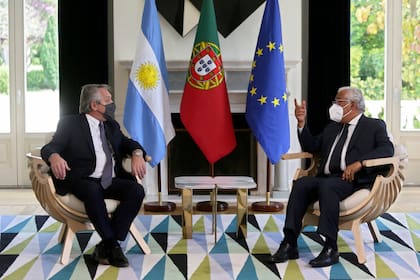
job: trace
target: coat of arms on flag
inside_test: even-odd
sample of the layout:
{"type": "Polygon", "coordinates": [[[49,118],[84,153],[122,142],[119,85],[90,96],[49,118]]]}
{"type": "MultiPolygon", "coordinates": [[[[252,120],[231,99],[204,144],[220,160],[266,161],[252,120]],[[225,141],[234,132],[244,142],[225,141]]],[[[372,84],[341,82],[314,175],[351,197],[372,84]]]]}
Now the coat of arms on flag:
{"type": "Polygon", "coordinates": [[[203,89],[207,89],[216,87],[222,82],[224,78],[222,66],[222,62],[220,56],[220,51],[217,45],[207,42],[208,43],[201,42],[194,47],[193,52],[193,57],[190,63],[189,74],[190,74],[187,78],[188,83],[192,86],[196,88],[203,89]]]}
{"type": "Polygon", "coordinates": [[[201,13],[193,48],[180,108],[180,114],[182,122],[194,141],[203,153],[207,160],[212,164],[232,152],[236,146],[236,139],[234,130],[226,84],[219,45],[213,1],[211,0],[204,0],[202,4],[201,13]]]}

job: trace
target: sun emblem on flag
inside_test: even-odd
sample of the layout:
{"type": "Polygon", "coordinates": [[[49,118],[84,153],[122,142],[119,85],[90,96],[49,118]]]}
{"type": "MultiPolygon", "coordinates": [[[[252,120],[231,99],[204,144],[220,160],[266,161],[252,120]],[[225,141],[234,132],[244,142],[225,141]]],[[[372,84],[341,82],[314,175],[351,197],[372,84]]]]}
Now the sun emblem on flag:
{"type": "Polygon", "coordinates": [[[149,62],[146,62],[141,64],[138,68],[136,72],[136,79],[140,87],[147,90],[156,88],[160,80],[159,73],[157,66],[153,63],[149,62]]]}
{"type": "Polygon", "coordinates": [[[192,86],[199,89],[210,89],[216,87],[222,83],[224,79],[224,75],[221,58],[220,51],[217,45],[209,42],[200,42],[194,46],[187,79],[188,83],[192,86]]]}

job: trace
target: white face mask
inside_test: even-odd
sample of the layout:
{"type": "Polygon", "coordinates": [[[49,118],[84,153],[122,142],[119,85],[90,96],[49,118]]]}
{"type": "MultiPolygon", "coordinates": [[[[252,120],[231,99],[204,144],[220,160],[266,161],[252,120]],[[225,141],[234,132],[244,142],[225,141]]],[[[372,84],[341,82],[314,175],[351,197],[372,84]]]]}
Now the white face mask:
{"type": "Polygon", "coordinates": [[[343,109],[349,105],[351,103],[347,104],[343,107],[339,106],[338,104],[334,104],[329,108],[329,112],[330,118],[331,120],[337,122],[341,122],[343,118],[343,117],[347,116],[351,111],[351,110],[345,114],[345,116],[343,116],[343,109]]]}

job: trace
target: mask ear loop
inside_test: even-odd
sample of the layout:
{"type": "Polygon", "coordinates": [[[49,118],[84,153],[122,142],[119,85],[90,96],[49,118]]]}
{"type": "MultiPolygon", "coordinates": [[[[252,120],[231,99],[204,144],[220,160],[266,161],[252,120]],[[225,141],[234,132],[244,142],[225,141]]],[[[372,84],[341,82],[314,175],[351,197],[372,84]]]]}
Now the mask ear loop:
{"type": "MultiPolygon", "coordinates": [[[[351,110],[342,116],[342,120],[344,118],[352,112],[352,108],[351,110]]],[[[347,104],[343,107],[342,106],[343,110],[346,106],[347,108],[347,105],[349,105],[353,102],[351,102],[347,104]]]]}

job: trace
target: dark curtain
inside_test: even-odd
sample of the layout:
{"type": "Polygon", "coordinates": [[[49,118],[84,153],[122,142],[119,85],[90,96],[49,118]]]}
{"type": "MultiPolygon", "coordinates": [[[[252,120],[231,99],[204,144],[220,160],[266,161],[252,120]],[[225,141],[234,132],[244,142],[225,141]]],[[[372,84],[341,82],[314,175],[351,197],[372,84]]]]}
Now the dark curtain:
{"type": "Polygon", "coordinates": [[[100,0],[91,0],[87,1],[73,0],[60,0],[58,4],[59,51],[60,102],[60,115],[74,114],[78,112],[79,98],[81,86],[87,83],[109,83],[109,54],[108,33],[108,1],[100,0]]]}
{"type": "Polygon", "coordinates": [[[308,42],[308,82],[307,123],[313,134],[318,134],[329,120],[328,109],[336,94],[338,88],[342,86],[346,86],[350,84],[350,0],[329,0],[319,1],[309,0],[308,42]]]}

